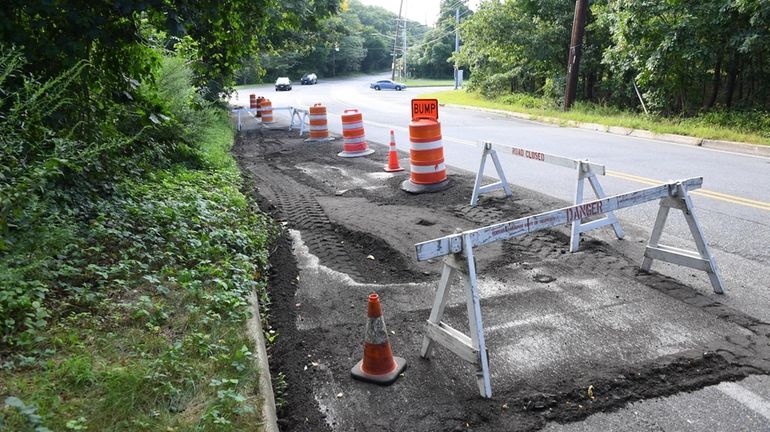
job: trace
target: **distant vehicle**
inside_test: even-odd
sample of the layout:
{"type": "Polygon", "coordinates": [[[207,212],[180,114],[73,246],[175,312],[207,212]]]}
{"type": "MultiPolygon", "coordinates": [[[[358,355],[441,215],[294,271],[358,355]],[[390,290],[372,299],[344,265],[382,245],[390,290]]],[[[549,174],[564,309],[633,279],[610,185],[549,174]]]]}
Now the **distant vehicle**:
{"type": "Polygon", "coordinates": [[[382,89],[394,89],[398,91],[408,88],[405,84],[385,79],[387,80],[381,80],[371,83],[370,84],[370,88],[374,89],[378,91],[382,89]]]}
{"type": "Polygon", "coordinates": [[[287,77],[280,77],[276,80],[275,85],[275,89],[276,91],[283,90],[290,90],[292,89],[291,80],[287,77]]]}
{"type": "Polygon", "coordinates": [[[314,73],[307,73],[301,77],[301,85],[305,85],[306,84],[310,85],[318,83],[317,82],[317,75],[314,73]]]}

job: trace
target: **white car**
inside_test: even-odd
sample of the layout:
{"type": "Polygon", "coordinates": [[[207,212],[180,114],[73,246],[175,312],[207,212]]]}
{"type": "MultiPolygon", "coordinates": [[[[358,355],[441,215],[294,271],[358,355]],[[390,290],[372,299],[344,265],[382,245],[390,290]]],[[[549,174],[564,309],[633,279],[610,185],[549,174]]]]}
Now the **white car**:
{"type": "Polygon", "coordinates": [[[287,77],[280,77],[276,80],[275,85],[275,89],[276,91],[283,90],[290,90],[292,89],[291,80],[287,77]]]}

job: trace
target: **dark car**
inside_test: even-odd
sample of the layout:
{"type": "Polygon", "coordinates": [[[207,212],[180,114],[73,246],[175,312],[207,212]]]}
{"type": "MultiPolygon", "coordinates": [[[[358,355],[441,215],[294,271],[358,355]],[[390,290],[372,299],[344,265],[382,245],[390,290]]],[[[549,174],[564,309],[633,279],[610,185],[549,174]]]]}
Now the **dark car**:
{"type": "Polygon", "coordinates": [[[275,85],[275,89],[276,91],[283,90],[291,90],[292,88],[291,82],[289,78],[287,77],[280,77],[276,80],[275,85]]]}
{"type": "Polygon", "coordinates": [[[301,85],[309,85],[316,84],[317,82],[317,75],[314,73],[307,73],[301,77],[301,85]]]}
{"type": "Polygon", "coordinates": [[[381,80],[371,83],[370,84],[370,88],[377,90],[386,89],[394,89],[398,91],[408,88],[405,84],[386,79],[385,80],[381,80]]]}

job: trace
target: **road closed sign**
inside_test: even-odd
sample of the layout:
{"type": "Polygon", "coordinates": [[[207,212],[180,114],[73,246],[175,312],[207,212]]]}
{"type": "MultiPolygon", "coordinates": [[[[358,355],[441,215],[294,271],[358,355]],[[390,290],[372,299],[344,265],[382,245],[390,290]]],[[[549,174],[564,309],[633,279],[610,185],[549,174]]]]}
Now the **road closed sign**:
{"type": "Polygon", "coordinates": [[[411,103],[412,111],[412,120],[423,119],[429,119],[438,120],[438,99],[412,99],[411,103]]]}

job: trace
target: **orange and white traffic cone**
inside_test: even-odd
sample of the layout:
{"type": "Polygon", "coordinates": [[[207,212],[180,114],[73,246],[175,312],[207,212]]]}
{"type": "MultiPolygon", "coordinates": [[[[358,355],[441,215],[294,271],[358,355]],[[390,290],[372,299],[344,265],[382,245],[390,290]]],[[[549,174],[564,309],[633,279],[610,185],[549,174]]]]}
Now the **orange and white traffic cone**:
{"type": "Polygon", "coordinates": [[[372,292],[369,296],[368,307],[368,318],[364,346],[364,357],[351,370],[352,377],[357,379],[383,385],[392,384],[406,367],[406,362],[404,358],[393,356],[391,346],[389,341],[378,295],[372,292]]]}
{"type": "Polygon", "coordinates": [[[388,161],[388,165],[383,169],[387,172],[397,172],[405,170],[399,165],[398,154],[396,149],[396,145],[394,136],[394,132],[392,129],[390,132],[390,147],[388,161]]]}

